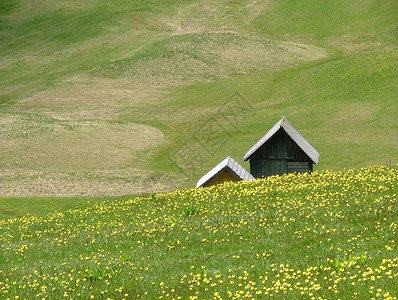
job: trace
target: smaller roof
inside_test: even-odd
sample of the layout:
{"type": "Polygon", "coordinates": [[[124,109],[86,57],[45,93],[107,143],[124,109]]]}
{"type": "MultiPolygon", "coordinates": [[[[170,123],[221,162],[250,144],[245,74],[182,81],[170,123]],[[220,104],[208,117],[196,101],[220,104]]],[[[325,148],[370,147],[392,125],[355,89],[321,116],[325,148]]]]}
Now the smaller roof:
{"type": "Polygon", "coordinates": [[[215,167],[198,180],[196,187],[197,188],[206,185],[206,184],[226,170],[230,171],[236,178],[245,181],[255,180],[255,178],[240,165],[232,158],[228,156],[215,167]]]}
{"type": "Polygon", "coordinates": [[[247,161],[251,156],[255,152],[264,144],[277,132],[282,128],[292,139],[308,156],[315,164],[319,164],[319,154],[317,150],[309,143],[287,119],[283,116],[281,120],[274,125],[251,149],[247,152],[243,158],[244,161],[247,161]]]}

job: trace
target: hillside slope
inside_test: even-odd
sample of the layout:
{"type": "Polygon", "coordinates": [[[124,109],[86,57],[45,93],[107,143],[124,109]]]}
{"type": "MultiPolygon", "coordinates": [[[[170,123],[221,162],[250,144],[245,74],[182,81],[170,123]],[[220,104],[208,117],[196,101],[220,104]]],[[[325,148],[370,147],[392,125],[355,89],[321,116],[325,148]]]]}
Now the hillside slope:
{"type": "Polygon", "coordinates": [[[172,1],[116,0],[111,1],[7,0],[0,3],[0,196],[33,195],[107,195],[139,193],[191,185],[206,171],[228,155],[238,159],[284,114],[321,153],[321,169],[349,167],[396,162],[398,120],[397,81],[398,67],[397,42],[397,21],[398,5],[396,1],[363,0],[360,5],[345,0],[316,2],[312,1],[232,0],[221,1],[209,0],[172,1]],[[199,129],[236,91],[248,102],[255,113],[239,121],[222,148],[211,155],[194,141],[199,129]],[[187,165],[175,161],[175,153],[185,143],[197,149],[203,157],[203,163],[188,171],[188,177],[182,176],[178,168],[189,169],[187,165]]]}
{"type": "Polygon", "coordinates": [[[108,200],[48,214],[40,217],[31,215],[0,221],[0,298],[47,299],[62,298],[159,299],[261,299],[272,296],[277,299],[397,299],[398,281],[397,235],[398,219],[398,165],[394,168],[376,166],[342,171],[327,171],[310,174],[277,176],[253,182],[230,183],[208,188],[181,190],[122,200],[108,200]]]}

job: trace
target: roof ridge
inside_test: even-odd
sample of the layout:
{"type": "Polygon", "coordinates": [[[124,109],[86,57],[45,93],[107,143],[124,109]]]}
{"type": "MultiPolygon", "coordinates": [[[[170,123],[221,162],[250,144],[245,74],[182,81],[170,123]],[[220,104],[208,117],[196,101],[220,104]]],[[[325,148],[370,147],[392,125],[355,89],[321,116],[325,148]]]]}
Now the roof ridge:
{"type": "Polygon", "coordinates": [[[224,159],[208,172],[199,179],[197,183],[196,188],[200,187],[208,183],[209,182],[223,171],[227,169],[231,171],[235,176],[242,180],[246,181],[251,180],[255,180],[255,178],[244,168],[235,160],[232,157],[228,156],[224,159]]]}
{"type": "Polygon", "coordinates": [[[264,144],[277,132],[282,128],[288,135],[308,156],[315,164],[319,164],[319,153],[289,121],[284,115],[270,130],[247,151],[243,158],[244,161],[246,161],[264,144]]]}

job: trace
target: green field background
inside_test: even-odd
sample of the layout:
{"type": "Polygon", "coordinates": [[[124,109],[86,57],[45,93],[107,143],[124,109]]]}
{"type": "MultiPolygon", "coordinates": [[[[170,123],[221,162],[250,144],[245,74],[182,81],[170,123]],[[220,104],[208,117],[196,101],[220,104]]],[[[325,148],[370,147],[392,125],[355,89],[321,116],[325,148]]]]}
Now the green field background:
{"type": "MultiPolygon", "coordinates": [[[[244,0],[160,1],[126,0],[110,1],[48,1],[5,0],[0,3],[0,139],[0,181],[3,196],[68,196],[123,195],[192,186],[203,174],[228,155],[247,167],[241,160],[246,151],[284,115],[311,143],[320,153],[320,169],[338,169],[376,164],[396,163],[398,150],[398,101],[397,2],[372,0],[350,1],[252,1],[244,0]],[[170,156],[185,143],[194,145],[195,133],[237,91],[255,109],[255,114],[242,119],[226,143],[211,156],[201,147],[194,146],[203,156],[203,164],[190,171],[188,177],[182,176],[177,167],[170,163],[170,156]]],[[[182,169],[189,169],[188,164],[179,164],[182,169]]]]}

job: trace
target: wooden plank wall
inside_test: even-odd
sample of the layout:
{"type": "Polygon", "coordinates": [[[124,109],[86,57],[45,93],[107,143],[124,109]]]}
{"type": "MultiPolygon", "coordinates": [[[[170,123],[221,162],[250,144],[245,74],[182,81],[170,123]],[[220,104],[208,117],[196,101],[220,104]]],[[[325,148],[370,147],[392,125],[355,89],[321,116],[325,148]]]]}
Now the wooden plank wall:
{"type": "Polygon", "coordinates": [[[225,171],[222,173],[207,184],[206,186],[210,186],[217,185],[223,183],[227,181],[231,181],[235,182],[240,181],[228,171],[225,171]]]}
{"type": "Polygon", "coordinates": [[[281,130],[254,153],[250,159],[250,172],[255,178],[259,178],[274,175],[280,175],[293,172],[301,172],[312,171],[313,166],[311,160],[305,153],[287,134],[284,130],[281,130]]]}
{"type": "Polygon", "coordinates": [[[307,161],[288,161],[287,166],[288,170],[288,173],[294,173],[292,172],[302,173],[306,172],[310,170],[309,162],[307,161]]]}

